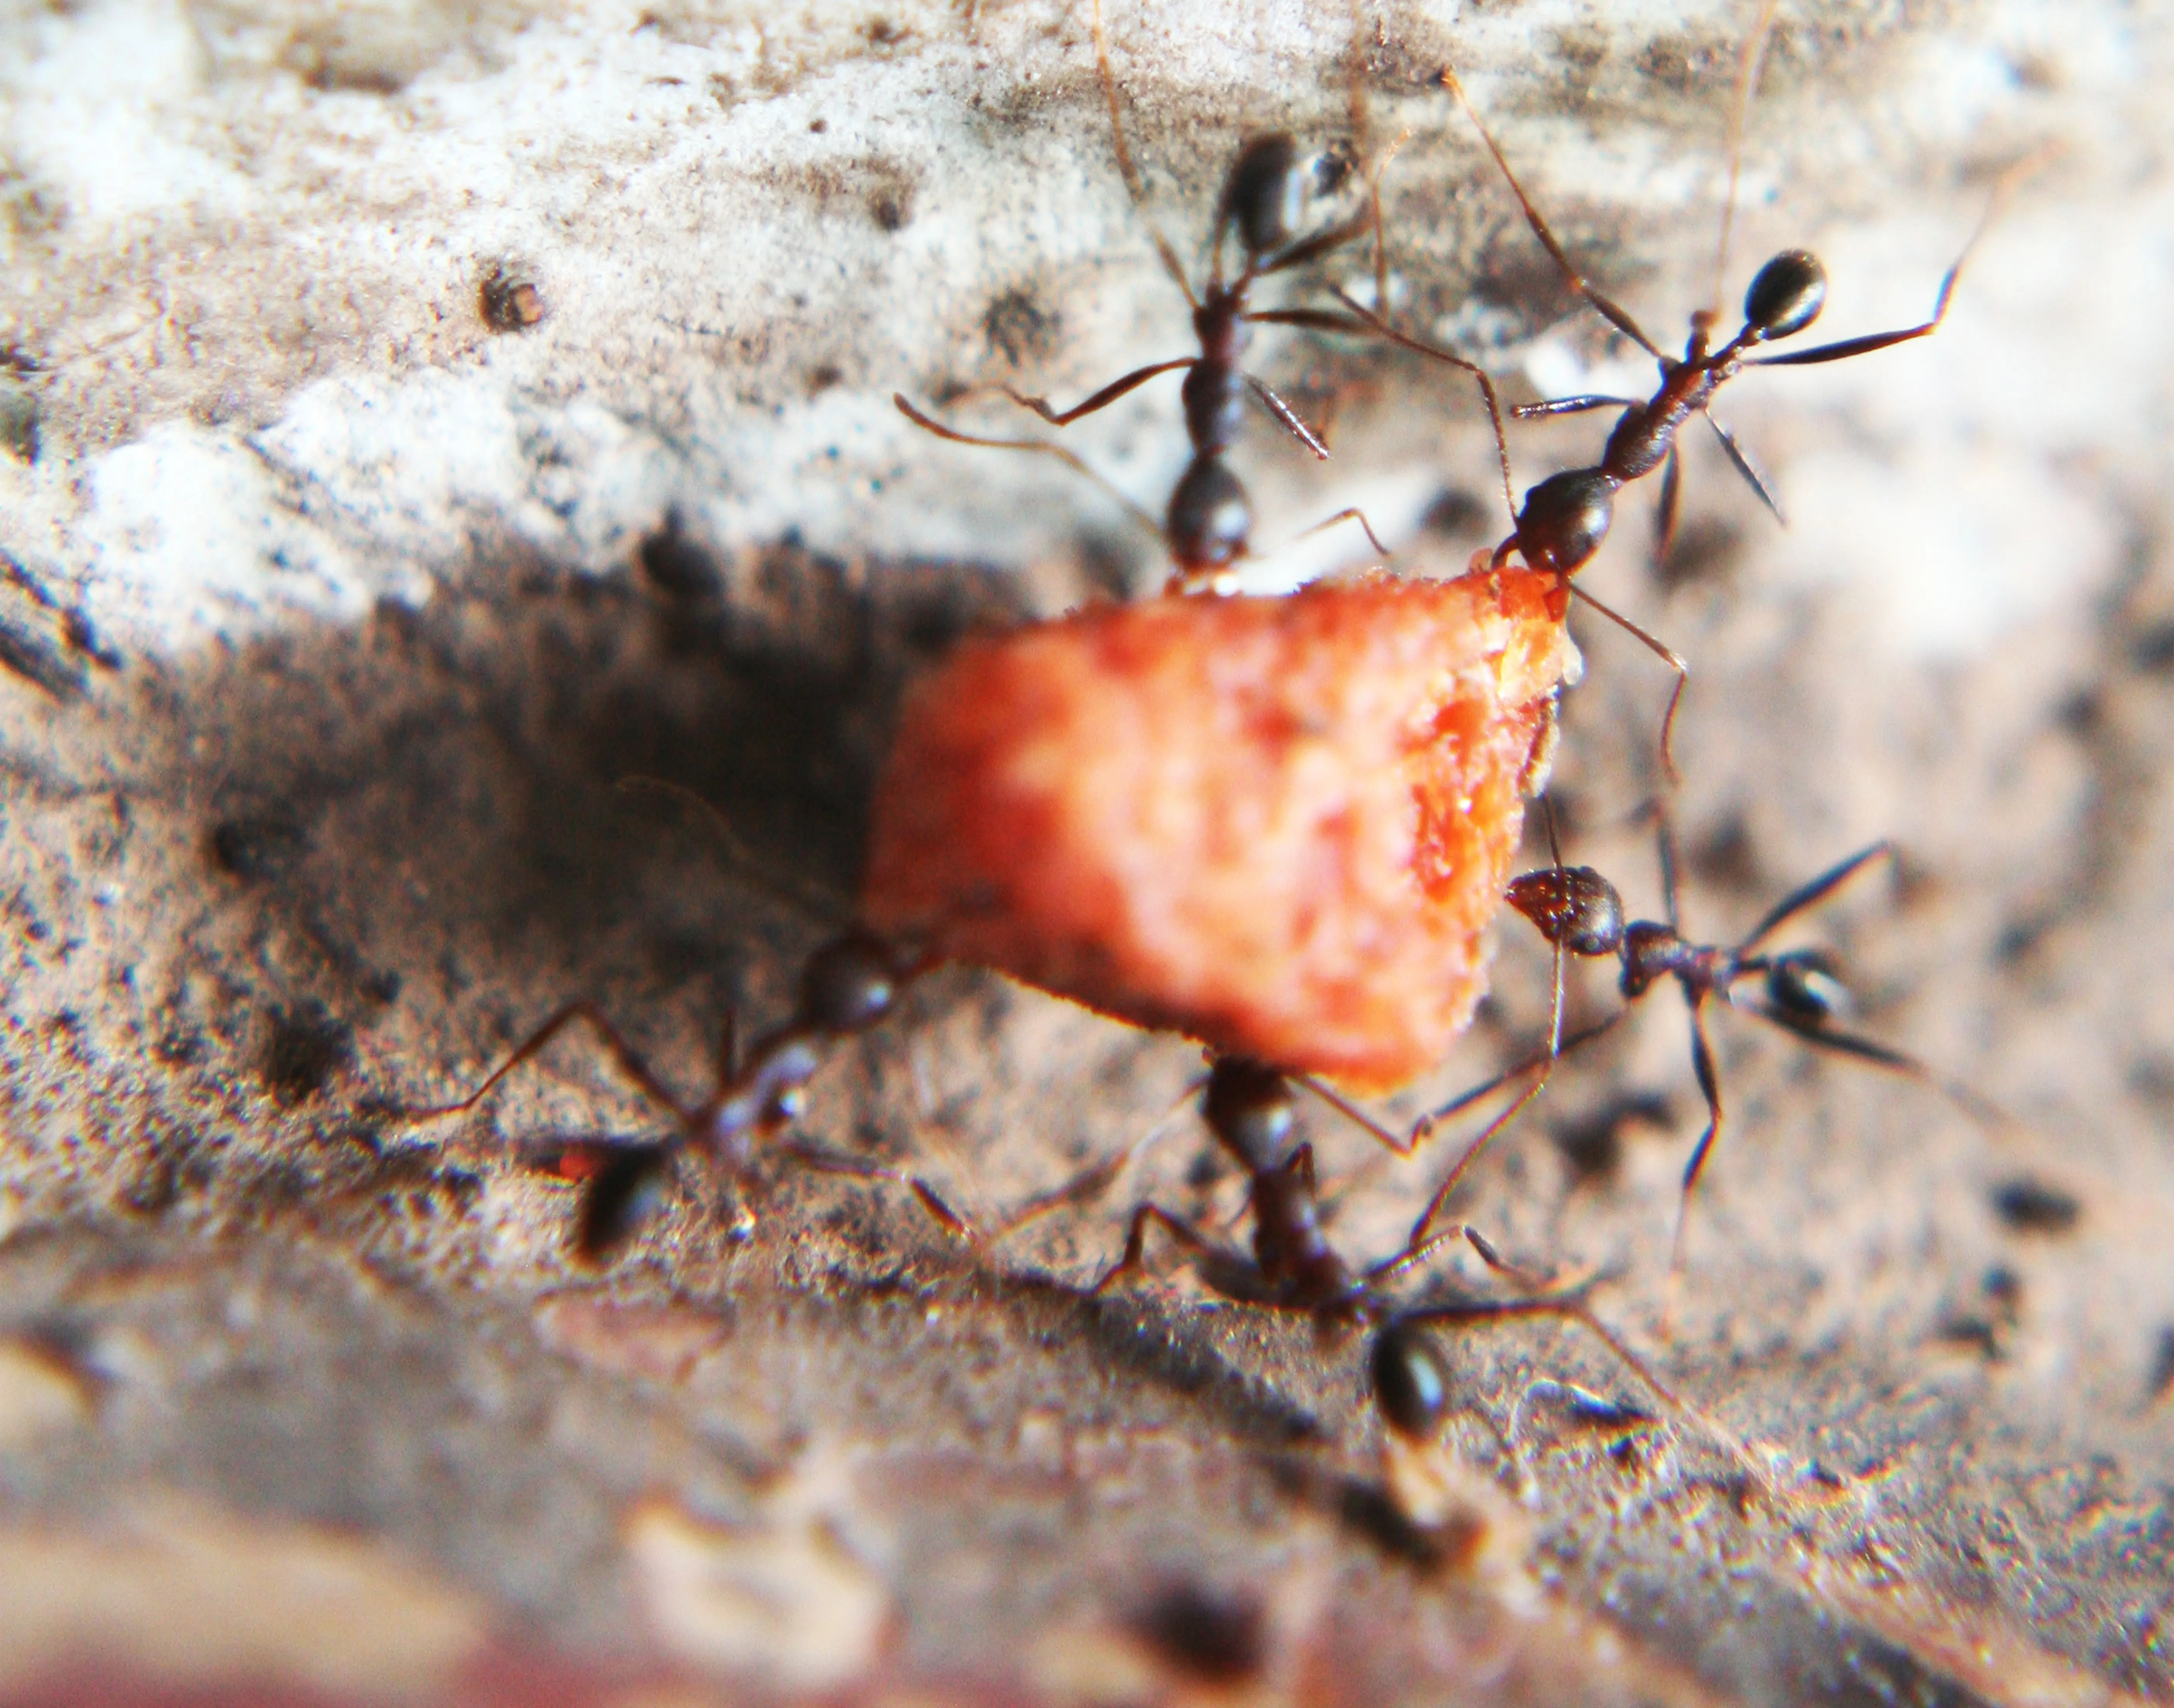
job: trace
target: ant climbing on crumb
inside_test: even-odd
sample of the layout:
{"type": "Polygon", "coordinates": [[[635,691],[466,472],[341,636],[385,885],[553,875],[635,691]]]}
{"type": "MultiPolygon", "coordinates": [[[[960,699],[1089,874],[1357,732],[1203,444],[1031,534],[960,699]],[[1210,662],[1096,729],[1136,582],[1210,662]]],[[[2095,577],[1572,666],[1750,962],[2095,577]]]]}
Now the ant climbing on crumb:
{"type": "MultiPolygon", "coordinates": [[[[1248,393],[1320,460],[1329,456],[1325,445],[1273,389],[1241,368],[1253,324],[1364,332],[1368,328],[1342,316],[1302,309],[1257,310],[1247,306],[1252,287],[1266,278],[1311,262],[1352,242],[1379,222],[1376,210],[1306,234],[1296,230],[1303,197],[1303,166],[1295,138],[1279,132],[1246,141],[1225,175],[1211,230],[1209,275],[1204,291],[1196,294],[1171,242],[1157,230],[1152,233],[1161,262],[1191,305],[1200,354],[1145,365],[1114,381],[1068,410],[1003,384],[994,388],[1056,427],[1100,411],[1163,373],[1185,371],[1182,396],[1192,458],[1173,492],[1162,524],[1134,508],[1143,522],[1163,538],[1175,565],[1171,591],[1227,590],[1234,565],[1249,552],[1252,510],[1244,487],[1223,460],[1238,435],[1248,393]],[[1225,278],[1225,252],[1234,236],[1242,260],[1236,274],[1225,278]]],[[[1096,0],[1093,24],[1098,70],[1108,107],[1117,164],[1133,202],[1144,205],[1146,189],[1125,137],[1101,8],[1096,0]]],[[[1051,454],[1093,478],[1101,478],[1070,451],[1046,441],[999,439],[968,435],[942,424],[895,393],[895,406],[917,426],[951,442],[1051,454]]],[[[1355,520],[1377,553],[1388,553],[1360,511],[1347,507],[1308,532],[1355,520]]]]}
{"type": "Polygon", "coordinates": [[[1469,1143],[1436,1192],[1414,1230],[1414,1242],[1424,1238],[1457,1183],[1514,1117],[1540,1095],[1561,1056],[1609,1032],[1648,990],[1673,977],[1688,1007],[1694,1070],[1709,1118],[1684,1172],[1669,1273],[1672,1287],[1684,1264],[1690,1199],[1720,1133],[1724,1115],[1718,1076],[1704,1019],[1709,1002],[1757,1016],[1812,1046],[1907,1075],[1940,1092],[1975,1120],[1999,1125],[2005,1115],[1968,1087],[1950,1081],[1911,1055],[1836,1024],[1851,1004],[1834,958],[1818,948],[1771,952],[1762,947],[1782,926],[1823,901],[1858,873],[1879,862],[1897,860],[1895,846],[1883,840],[1851,855],[1782,897],[1734,944],[1694,943],[1680,928],[1679,864],[1673,831],[1663,816],[1657,836],[1666,913],[1665,921],[1628,921],[1617,889],[1593,868],[1565,868],[1557,851],[1551,865],[1514,879],[1506,899],[1539,929],[1555,950],[1556,982],[1547,1048],[1433,1112],[1422,1125],[1437,1123],[1530,1074],[1532,1083],[1469,1143]],[[1603,1019],[1566,1038],[1562,1035],[1564,956],[1620,960],[1622,1005],[1603,1019]]]}
{"type": "MultiPolygon", "coordinates": [[[[1673,780],[1673,729],[1689,676],[1686,664],[1672,649],[1571,582],[1601,547],[1612,523],[1614,493],[1658,468],[1663,471],[1656,552],[1664,558],[1678,528],[1681,468],[1677,433],[1695,414],[1707,421],[1734,468],[1778,521],[1783,514],[1772,489],[1728,430],[1709,412],[1714,393],[1748,366],[1816,365],[1846,359],[1933,335],[1944,319],[1962,268],[1999,205],[2009,182],[1997,186],[1992,206],[1942,280],[1931,316],[1917,324],[1768,356],[1749,352],[1805,330],[1821,313],[1826,294],[1825,270],[1809,250],[1786,249],[1762,265],[1746,289],[1739,331],[1715,344],[1748,112],[1779,3],[1768,0],[1742,52],[1729,138],[1729,178],[1715,269],[1712,305],[1693,312],[1684,354],[1672,358],[1646,334],[1629,312],[1597,289],[1576,267],[1531,200],[1451,68],[1440,79],[1464,109],[1506,181],[1531,230],[1573,291],[1658,364],[1661,384],[1649,400],[1589,393],[1517,406],[1512,413],[1523,420],[1614,408],[1622,411],[1596,466],[1559,472],[1528,489],[1522,508],[1511,500],[1515,529],[1492,554],[1497,568],[1515,551],[1531,567],[1558,576],[1564,606],[1572,592],[1651,649],[1674,671],[1676,680],[1662,725],[1660,752],[1673,780]]],[[[1469,370],[1466,359],[1398,332],[1340,291],[1345,306],[1392,343],[1469,370]]],[[[1500,446],[1506,500],[1512,496],[1506,446],[1500,446]]]]}

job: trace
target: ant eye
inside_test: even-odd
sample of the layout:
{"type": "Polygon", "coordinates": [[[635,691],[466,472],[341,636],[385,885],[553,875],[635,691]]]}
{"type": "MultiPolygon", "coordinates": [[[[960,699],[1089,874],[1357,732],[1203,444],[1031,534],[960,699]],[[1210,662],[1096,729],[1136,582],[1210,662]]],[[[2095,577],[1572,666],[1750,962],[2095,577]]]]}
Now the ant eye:
{"type": "Polygon", "coordinates": [[[1800,1020],[1820,1022],[1852,1012],[1853,1002],[1831,959],[1820,951],[1807,950],[1778,957],[1766,973],[1767,995],[1777,1008],[1800,1020]]]}
{"type": "Polygon", "coordinates": [[[772,1099],[771,1109],[773,1118],[780,1123],[797,1120],[805,1110],[806,1093],[803,1086],[796,1084],[781,1088],[772,1099]]]}
{"type": "Polygon", "coordinates": [[[1302,217],[1306,186],[1295,139],[1286,133],[1275,133],[1253,139],[1244,145],[1225,178],[1218,220],[1235,224],[1248,257],[1257,259],[1288,245],[1302,217]]]}
{"type": "Polygon", "coordinates": [[[1821,311],[1827,288],[1823,265],[1808,251],[1791,250],[1777,254],[1760,268],[1748,289],[1744,300],[1744,320],[1762,341],[1787,337],[1809,326],[1821,311]]]}

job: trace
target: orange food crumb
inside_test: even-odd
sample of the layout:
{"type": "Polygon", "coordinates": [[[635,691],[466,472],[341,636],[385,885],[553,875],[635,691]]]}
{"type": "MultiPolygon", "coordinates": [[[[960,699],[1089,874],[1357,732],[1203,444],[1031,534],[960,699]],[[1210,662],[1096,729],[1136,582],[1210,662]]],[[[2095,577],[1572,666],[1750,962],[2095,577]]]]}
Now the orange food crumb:
{"type": "Polygon", "coordinates": [[[1185,1032],[1214,1047],[1371,1089],[1399,1084],[1438,1062],[1484,991],[1484,928],[1498,908],[1522,826],[1524,797],[1544,781],[1556,687],[1577,671],[1576,652],[1548,605],[1556,578],[1517,568],[1489,574],[1475,570],[1451,582],[1370,576],[1275,597],[1167,597],[1084,610],[1057,620],[969,640],[911,693],[879,792],[862,910],[868,924],[1144,1025],[1185,1032]]]}

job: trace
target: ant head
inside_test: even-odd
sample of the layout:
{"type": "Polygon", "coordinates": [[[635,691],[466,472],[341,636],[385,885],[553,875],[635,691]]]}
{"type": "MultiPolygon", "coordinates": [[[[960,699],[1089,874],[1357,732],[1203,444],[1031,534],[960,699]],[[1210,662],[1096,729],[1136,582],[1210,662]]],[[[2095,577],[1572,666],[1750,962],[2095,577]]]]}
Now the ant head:
{"type": "Polygon", "coordinates": [[[901,976],[897,952],[880,938],[858,931],[846,933],[818,950],[807,963],[801,976],[799,1012],[800,1020],[822,1033],[841,1035],[862,1032],[884,1019],[895,1002],[901,976]]]}
{"type": "Polygon", "coordinates": [[[1622,944],[1625,929],[1624,910],[1619,893],[1607,879],[1590,868],[1566,868],[1555,867],[1524,874],[1512,882],[1506,895],[1509,904],[1531,921],[1548,940],[1577,957],[1597,957],[1616,954],[1622,944]]]}
{"type": "Polygon", "coordinates": [[[1295,1120],[1295,1098],[1284,1075],[1255,1059],[1219,1055],[1214,1061],[1203,1097],[1203,1115],[1216,1137],[1255,1173],[1264,1171],[1280,1163],[1295,1120]]]}
{"type": "Polygon", "coordinates": [[[1292,241],[1303,214],[1307,186],[1295,138],[1279,132],[1246,141],[1226,175],[1218,205],[1217,231],[1235,226],[1249,268],[1292,241]]]}
{"type": "Polygon", "coordinates": [[[1250,501],[1241,482],[1214,457],[1195,457],[1173,493],[1166,512],[1165,527],[1171,553],[1182,570],[1191,575],[1223,569],[1246,554],[1251,525],[1250,501]]]}
{"type": "Polygon", "coordinates": [[[1744,305],[1746,326],[1760,343],[1788,336],[1807,327],[1820,313],[1826,292],[1826,278],[1822,263],[1807,250],[1787,250],[1771,258],[1756,273],[1747,291],[1744,305]]]}
{"type": "Polygon", "coordinates": [[[1766,970],[1766,995],[1777,1012],[1787,1020],[1815,1025],[1850,1012],[1854,1004],[1835,959],[1821,949],[1804,949],[1775,956],[1766,970]]]}
{"type": "Polygon", "coordinates": [[[1375,1399],[1387,1424],[1407,1439],[1420,1440],[1430,1436],[1439,1425],[1448,1403],[1447,1378],[1429,1337],[1415,1324],[1393,1320],[1377,1333],[1370,1356],[1370,1372],[1375,1399]]]}
{"type": "Polygon", "coordinates": [[[1517,519],[1516,540],[1528,564],[1535,569],[1567,576],[1582,567],[1597,551],[1612,523],[1613,495],[1618,482],[1598,468],[1563,471],[1529,489],[1517,519]]]}

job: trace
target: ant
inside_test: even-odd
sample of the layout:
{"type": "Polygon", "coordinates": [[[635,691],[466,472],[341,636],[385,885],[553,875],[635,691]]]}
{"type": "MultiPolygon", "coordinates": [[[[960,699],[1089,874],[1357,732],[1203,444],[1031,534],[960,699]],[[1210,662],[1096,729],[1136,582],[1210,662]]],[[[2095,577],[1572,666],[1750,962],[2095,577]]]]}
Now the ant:
{"type": "MultiPolygon", "coordinates": [[[[1295,230],[1305,188],[1298,145],[1291,135],[1277,132],[1244,142],[1225,176],[1212,226],[1210,273],[1204,292],[1196,294],[1169,239],[1150,226],[1160,259],[1191,305],[1201,354],[1144,365],[1116,380],[1068,410],[1002,384],[994,388],[1057,428],[1105,408],[1160,374],[1185,370],[1182,398],[1193,457],[1172,493],[1162,524],[1128,503],[1145,526],[1162,537],[1176,566],[1168,591],[1229,590],[1235,564],[1248,554],[1252,516],[1246,489],[1222,460],[1238,435],[1248,391],[1285,430],[1323,461],[1328,449],[1279,396],[1240,366],[1255,324],[1275,324],[1331,331],[1366,332],[1366,327],[1337,315],[1305,309],[1255,310],[1248,306],[1249,292],[1258,281],[1319,259],[1378,226],[1379,209],[1304,235],[1295,230]],[[1234,235],[1242,259],[1236,274],[1225,278],[1225,250],[1234,235]]],[[[1124,134],[1099,0],[1092,18],[1098,69],[1110,116],[1117,163],[1133,204],[1144,205],[1146,189],[1124,134]]],[[[941,424],[895,393],[895,406],[917,426],[951,442],[1052,454],[1099,483],[1101,478],[1068,450],[1045,441],[1000,439],[968,435],[941,424]]],[[[1349,507],[1307,531],[1315,533],[1344,521],[1356,521],[1377,553],[1389,554],[1361,511],[1349,507]]]]}
{"type": "MultiPolygon", "coordinates": [[[[869,1030],[890,1015],[905,988],[935,966],[933,958],[906,952],[863,930],[850,929],[816,951],[803,965],[792,1016],[754,1040],[744,1062],[737,1060],[735,1019],[728,1009],[721,1040],[716,1089],[692,1105],[677,1098],[592,1002],[576,999],[551,1015],[466,1098],[450,1104],[399,1111],[406,1121],[432,1119],[469,1111],[516,1068],[535,1057],[571,1024],[585,1022],[599,1037],[612,1061],[636,1088],[675,1117],[679,1131],[665,1139],[639,1141],[583,1137],[530,1146],[528,1154],[544,1170],[578,1183],[582,1192],[571,1245],[582,1262],[601,1262],[660,1210],[673,1163],[682,1150],[706,1151],[736,1178],[749,1171],[756,1140],[773,1138],[803,1112],[806,1085],[825,1062],[829,1045],[869,1030]]],[[[918,1176],[794,1141],[783,1147],[786,1155],[819,1171],[888,1180],[906,1186],[937,1222],[957,1235],[971,1234],[971,1225],[918,1176]]]]}
{"type": "Polygon", "coordinates": [[[1670,1268],[1671,1285],[1683,1268],[1690,1199],[1720,1132],[1724,1116],[1718,1074],[1704,1021],[1709,1001],[1755,1015],[1812,1046],[1905,1074],[1940,1092],[1976,1120],[1998,1125],[2005,1116],[1972,1089],[1944,1078],[1916,1057],[1834,1024],[1851,1006],[1834,957],[1817,948],[1770,952],[1761,947],[1781,926],[1823,901],[1860,871],[1879,861],[1898,862],[1895,845],[1884,840],[1853,853],[1782,897],[1739,942],[1724,945],[1691,943],[1680,929],[1679,863],[1672,828],[1663,816],[1657,835],[1666,921],[1629,921],[1615,886],[1591,868],[1565,868],[1557,851],[1553,864],[1513,879],[1506,898],[1553,946],[1555,956],[1555,1002],[1547,1048],[1428,1116],[1423,1127],[1447,1117],[1530,1073],[1537,1076],[1465,1150],[1443,1181],[1413,1231],[1414,1242],[1423,1239],[1455,1186],[1495,1138],[1543,1090],[1560,1057],[1612,1030],[1642,995],[1673,976],[1689,1008],[1693,1068],[1709,1117],[1684,1174],[1670,1268]],[[1563,1033],[1563,957],[1620,959],[1622,1005],[1603,1019],[1565,1039],[1563,1033]]]}
{"type": "MultiPolygon", "coordinates": [[[[1293,1077],[1247,1057],[1219,1054],[1202,1086],[1202,1113],[1214,1138],[1246,1170],[1254,1230],[1250,1256],[1220,1244],[1183,1218],[1150,1201],[1137,1206],[1129,1221],[1124,1253],[1089,1290],[1098,1297],[1128,1275],[1144,1271],[1147,1229],[1157,1224],[1188,1249],[1207,1284],[1232,1302],[1312,1314],[1319,1322],[1383,1325],[1374,1357],[1376,1387],[1393,1419],[1424,1408],[1381,1375],[1384,1346],[1405,1347],[1421,1324],[1471,1324],[1547,1316],[1582,1324],[1675,1415],[1689,1419],[1747,1458],[1736,1440],[1679,1397],[1583,1302],[1592,1276],[1551,1282],[1508,1262],[1481,1232],[1463,1224],[1437,1231],[1422,1224],[1399,1251],[1363,1269],[1354,1270],[1328,1240],[1311,1142],[1286,1149],[1297,1120],[1293,1077]],[[1382,1285],[1461,1238],[1493,1269],[1527,1290],[1517,1296],[1399,1301],[1382,1285]]],[[[1308,1076],[1295,1078],[1342,1111],[1349,1107],[1308,1076]]],[[[1439,1410],[1443,1387],[1437,1368],[1434,1405],[1439,1410]]]]}
{"type": "MultiPolygon", "coordinates": [[[[1683,356],[1673,359],[1652,340],[1627,311],[1595,288],[1577,269],[1523,188],[1452,69],[1444,68],[1440,81],[1465,110],[1517,200],[1528,224],[1574,293],[1659,365],[1661,382],[1651,399],[1585,394],[1520,405],[1511,413],[1522,420],[1613,408],[1622,411],[1596,466],[1561,471],[1528,489],[1522,508],[1511,500],[1515,528],[1491,554],[1497,569],[1516,551],[1530,567],[1558,576],[1563,607],[1572,592],[1663,658],[1677,678],[1661,727],[1661,754],[1674,781],[1673,729],[1688,679],[1688,666],[1672,649],[1571,582],[1596,554],[1613,523],[1614,495],[1623,485],[1663,468],[1656,552],[1664,558],[1677,531],[1681,487],[1678,430],[1695,414],[1706,419],[1733,465],[1778,521],[1785,520],[1778,499],[1731,432],[1708,409],[1715,392],[1748,366],[1816,365],[1846,359],[1933,335],[1943,322],[1964,266],[1997,209],[2006,184],[1944,278],[1930,318],[1911,327],[1852,338],[1777,355],[1750,355],[1749,351],[1803,331],[1818,317],[1825,301],[1826,276],[1820,261],[1806,249],[1785,249],[1760,267],[1745,293],[1740,330],[1716,345],[1746,119],[1779,0],[1768,0],[1742,52],[1730,136],[1730,175],[1715,269],[1714,305],[1694,311],[1683,356]]],[[[1344,305],[1380,335],[1401,346],[1469,369],[1464,358],[1394,331],[1372,312],[1338,291],[1344,305]]],[[[1511,498],[1506,446],[1500,445],[1506,500],[1511,498]]]]}
{"type": "MultiPolygon", "coordinates": [[[[583,1022],[598,1036],[612,1061],[636,1088],[676,1118],[678,1132],[655,1141],[586,1136],[526,1146],[527,1159],[544,1171],[578,1185],[581,1195],[570,1245],[579,1262],[601,1263],[630,1240],[662,1208],[673,1165],[683,1151],[706,1152],[737,1179],[749,1171],[756,1141],[774,1139],[803,1113],[807,1087],[835,1044],[869,1031],[889,1018],[908,987],[944,964],[935,954],[906,948],[856,924],[836,934],[804,962],[790,1017],[754,1040],[743,1061],[738,1058],[736,1016],[728,1008],[721,1035],[715,1088],[706,1100],[691,1105],[677,1098],[597,1006],[585,998],[569,1003],[549,1018],[468,1095],[455,1103],[396,1110],[402,1121],[420,1122],[469,1111],[517,1067],[536,1057],[572,1024],[583,1022]]],[[[1129,1160],[1131,1152],[1090,1168],[1052,1192],[1035,1198],[991,1230],[980,1229],[917,1175],[795,1140],[781,1146],[784,1155],[814,1170],[903,1185],[945,1231],[977,1244],[1000,1238],[1051,1211],[1091,1197],[1129,1160]]],[[[831,912],[836,903],[816,885],[768,871],[716,808],[691,792],[662,779],[630,776],[618,786],[623,792],[667,797],[701,814],[734,866],[792,906],[819,914],[831,912]]]]}

